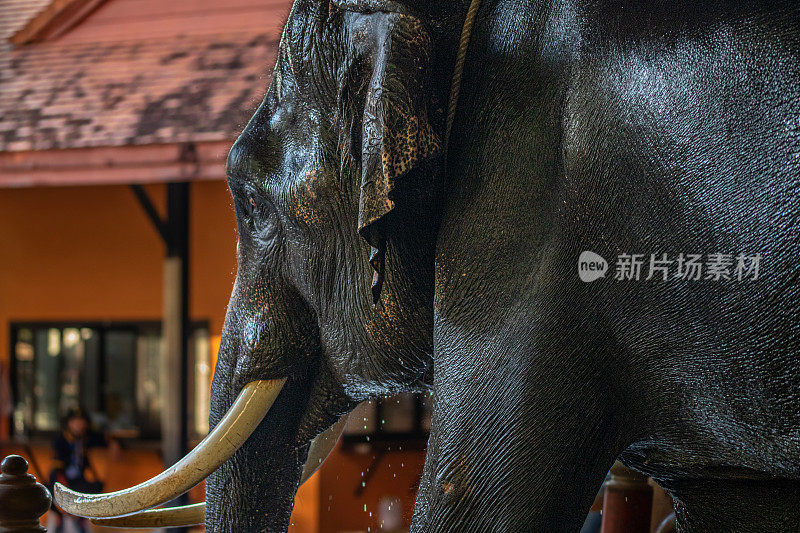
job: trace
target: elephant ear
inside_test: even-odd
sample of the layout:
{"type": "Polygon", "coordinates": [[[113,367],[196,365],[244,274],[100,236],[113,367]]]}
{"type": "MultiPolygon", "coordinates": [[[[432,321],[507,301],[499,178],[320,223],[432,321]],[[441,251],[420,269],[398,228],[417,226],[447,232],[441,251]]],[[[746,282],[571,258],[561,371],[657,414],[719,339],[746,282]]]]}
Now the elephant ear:
{"type": "Polygon", "coordinates": [[[385,18],[388,23],[380,27],[373,59],[373,71],[366,98],[362,124],[362,169],[358,227],[360,235],[373,247],[370,262],[374,270],[372,290],[374,303],[378,302],[384,278],[386,239],[388,235],[389,220],[396,205],[403,202],[403,183],[409,173],[423,162],[438,154],[442,143],[429,121],[427,106],[431,91],[428,86],[431,49],[431,38],[419,18],[400,12],[375,14],[385,18]]]}

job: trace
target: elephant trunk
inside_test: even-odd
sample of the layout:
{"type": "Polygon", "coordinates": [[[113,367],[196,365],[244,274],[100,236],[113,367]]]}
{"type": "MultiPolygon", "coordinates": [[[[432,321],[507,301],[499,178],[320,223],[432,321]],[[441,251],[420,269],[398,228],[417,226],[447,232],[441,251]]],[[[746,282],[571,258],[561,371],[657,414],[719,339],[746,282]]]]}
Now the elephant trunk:
{"type": "MultiPolygon", "coordinates": [[[[295,494],[299,485],[308,449],[308,436],[301,436],[299,427],[308,399],[311,384],[295,378],[288,383],[270,411],[248,440],[218,469],[207,478],[206,491],[206,524],[208,529],[218,533],[251,532],[285,532],[288,527],[295,494]]],[[[215,424],[226,411],[231,400],[231,388],[226,379],[215,379],[212,391],[211,423],[215,424]]]]}
{"type": "Polygon", "coordinates": [[[288,438],[281,442],[269,442],[270,436],[263,441],[252,440],[243,447],[222,467],[209,476],[206,487],[207,494],[205,522],[208,530],[220,533],[271,532],[285,532],[288,528],[297,488],[303,465],[303,451],[287,444],[288,438]]]}

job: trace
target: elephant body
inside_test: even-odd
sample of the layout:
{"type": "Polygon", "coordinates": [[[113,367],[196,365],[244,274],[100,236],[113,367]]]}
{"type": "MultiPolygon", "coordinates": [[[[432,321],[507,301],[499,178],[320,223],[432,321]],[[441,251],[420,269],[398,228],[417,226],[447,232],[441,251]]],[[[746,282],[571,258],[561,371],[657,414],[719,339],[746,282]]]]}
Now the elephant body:
{"type": "Polygon", "coordinates": [[[212,387],[211,434],[174,468],[129,490],[87,496],[56,485],[56,503],[71,513],[123,523],[205,523],[208,532],[234,533],[288,530],[296,489],[332,447],[345,415],[363,400],[406,391],[433,391],[431,434],[412,525],[412,532],[576,532],[614,458],[654,478],[675,497],[678,532],[799,532],[800,524],[800,8],[796,2],[655,0],[482,0],[470,38],[454,122],[447,118],[454,67],[468,1],[296,0],[282,36],[275,70],[266,96],[228,155],[228,180],[238,223],[237,276],[228,308],[212,387]],[[139,512],[175,498],[208,475],[206,507],[139,512]]]}
{"type": "Polygon", "coordinates": [[[415,531],[576,531],[608,467],[619,453],[623,462],[655,478],[676,497],[679,531],[800,531],[800,364],[800,313],[798,253],[800,249],[800,13],[795,6],[751,2],[499,2],[482,10],[465,71],[465,91],[451,146],[447,203],[437,245],[434,333],[435,405],[425,473],[415,514],[415,531]],[[761,254],[761,271],[757,280],[693,280],[664,279],[614,280],[614,258],[624,254],[663,255],[675,261],[680,254],[761,254]],[[588,249],[612,262],[608,277],[582,283],[576,271],[579,255],[588,249]]]}

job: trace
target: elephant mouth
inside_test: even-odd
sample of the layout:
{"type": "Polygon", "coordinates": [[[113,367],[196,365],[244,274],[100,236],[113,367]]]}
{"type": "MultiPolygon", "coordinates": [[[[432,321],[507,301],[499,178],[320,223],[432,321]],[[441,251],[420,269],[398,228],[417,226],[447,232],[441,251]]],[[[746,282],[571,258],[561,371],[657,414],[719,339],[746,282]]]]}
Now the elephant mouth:
{"type": "MultiPolygon", "coordinates": [[[[286,383],[286,378],[275,380],[262,380],[254,381],[245,386],[219,423],[196,447],[177,463],[160,474],[134,487],[106,494],[84,494],[73,491],[58,483],[54,486],[54,499],[58,506],[67,513],[91,519],[97,525],[116,527],[180,527],[204,523],[205,503],[179,507],[152,509],[183,494],[207,477],[229,459],[245,443],[267,414],[286,383]]],[[[334,447],[345,424],[346,417],[342,417],[336,424],[313,439],[303,471],[301,484],[312,475],[334,447]]]]}

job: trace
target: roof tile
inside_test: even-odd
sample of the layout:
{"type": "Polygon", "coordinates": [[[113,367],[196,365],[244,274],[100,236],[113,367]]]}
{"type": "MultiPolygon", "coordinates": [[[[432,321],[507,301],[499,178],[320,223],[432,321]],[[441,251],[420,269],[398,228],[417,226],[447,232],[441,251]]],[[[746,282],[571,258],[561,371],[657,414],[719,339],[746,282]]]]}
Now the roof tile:
{"type": "MultiPolygon", "coordinates": [[[[12,49],[4,41],[0,46],[0,151],[13,151],[233,139],[244,125],[263,95],[277,50],[278,31],[273,30],[253,35],[241,32],[198,36],[179,36],[168,39],[62,45],[57,40],[12,49]]],[[[0,0],[0,38],[11,34],[47,4],[47,0],[0,0]]]]}

